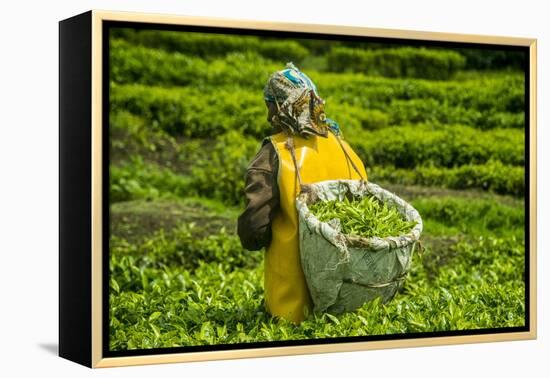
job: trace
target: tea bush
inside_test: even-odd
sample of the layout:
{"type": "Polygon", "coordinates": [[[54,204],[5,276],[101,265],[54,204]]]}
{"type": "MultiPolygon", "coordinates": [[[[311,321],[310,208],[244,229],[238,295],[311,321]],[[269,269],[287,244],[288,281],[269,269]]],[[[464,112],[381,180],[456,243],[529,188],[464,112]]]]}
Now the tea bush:
{"type": "Polygon", "coordinates": [[[196,162],[191,173],[194,187],[198,194],[218,199],[230,204],[240,204],[244,207],[244,188],[246,168],[261,146],[261,141],[251,138],[243,138],[238,132],[232,131],[224,135],[216,141],[206,158],[196,162]]]}
{"type": "Polygon", "coordinates": [[[321,96],[325,98],[327,102],[336,101],[364,107],[368,109],[382,109],[389,106],[395,100],[430,99],[449,106],[461,106],[468,109],[484,111],[518,113],[524,111],[524,77],[520,74],[514,73],[502,74],[497,76],[479,77],[470,80],[452,81],[454,80],[436,82],[428,80],[375,77],[357,73],[322,73],[311,70],[308,74],[316,84],[321,96]]]}
{"type": "MultiPolygon", "coordinates": [[[[509,163],[520,164],[523,158],[522,144],[511,141],[507,144],[501,141],[492,145],[504,131],[498,130],[491,131],[491,138],[478,136],[480,132],[471,134],[458,127],[456,137],[448,139],[450,134],[442,131],[424,133],[411,127],[403,134],[390,128],[386,132],[366,134],[365,139],[355,140],[357,134],[348,139],[365,163],[370,180],[412,185],[440,186],[455,189],[468,189],[477,188],[501,194],[523,195],[525,187],[525,172],[523,166],[509,163]],[[498,160],[501,152],[504,163],[498,160]],[[422,135],[415,140],[414,135],[422,135]],[[462,161],[462,165],[452,166],[462,161]],[[487,141],[486,145],[478,142],[487,141]]],[[[179,196],[194,194],[220,199],[230,204],[241,203],[243,199],[244,177],[248,165],[262,144],[258,139],[244,137],[236,130],[220,136],[217,140],[203,141],[199,143],[183,142],[179,152],[179,163],[169,168],[145,162],[142,157],[136,156],[111,167],[111,201],[117,201],[141,198],[156,198],[165,194],[179,196]],[[177,170],[184,170],[184,174],[178,174],[177,170]]]]}
{"type": "Polygon", "coordinates": [[[458,70],[464,67],[466,60],[463,56],[456,52],[452,51],[407,47],[366,50],[344,47],[336,47],[327,54],[329,71],[342,72],[348,71],[365,73],[374,76],[399,77],[411,77],[435,80],[448,79],[458,70]]]}
{"type": "Polygon", "coordinates": [[[460,190],[477,188],[496,193],[523,196],[525,192],[525,169],[520,166],[513,166],[505,165],[498,161],[489,161],[484,164],[476,165],[470,164],[452,168],[443,168],[423,165],[417,166],[412,169],[400,168],[389,166],[378,166],[366,167],[370,180],[376,182],[382,181],[404,185],[413,185],[436,186],[460,190]]]}
{"type": "Polygon", "coordinates": [[[469,197],[436,196],[412,199],[411,203],[420,214],[425,214],[424,227],[433,235],[451,235],[459,233],[468,234],[486,234],[491,233],[500,237],[508,237],[515,234],[519,240],[523,237],[525,218],[524,208],[519,204],[504,204],[492,197],[487,198],[469,197]]]}
{"type": "MultiPolygon", "coordinates": [[[[230,130],[240,131],[244,134],[261,138],[269,133],[271,127],[267,121],[267,110],[262,98],[257,93],[233,87],[222,87],[215,90],[199,90],[192,87],[174,87],[168,88],[137,85],[111,85],[111,110],[117,119],[122,118],[116,114],[121,112],[130,113],[125,115],[123,121],[128,125],[127,118],[132,115],[134,125],[146,124],[148,129],[164,131],[173,136],[184,136],[196,138],[218,136],[230,130]]],[[[377,110],[367,110],[346,104],[331,103],[327,107],[327,114],[333,115],[341,125],[343,130],[376,129],[388,126],[389,116],[377,110]]]]}
{"type": "MultiPolygon", "coordinates": [[[[290,53],[298,62],[308,56],[324,57],[333,50],[344,48],[361,52],[367,51],[388,50],[388,45],[383,43],[367,42],[332,41],[296,38],[284,41],[267,37],[227,35],[214,33],[204,33],[197,31],[190,33],[184,33],[168,31],[138,30],[129,28],[110,29],[110,38],[122,39],[134,45],[139,45],[177,52],[186,52],[197,55],[203,58],[209,58],[213,56],[223,56],[229,51],[241,51],[252,50],[257,51],[267,58],[275,60],[287,60],[290,53]]],[[[465,60],[464,68],[469,70],[474,69],[481,70],[522,69],[526,61],[525,52],[464,48],[460,48],[451,51],[447,49],[431,46],[427,51],[433,53],[453,53],[461,55],[465,60]]],[[[404,45],[390,50],[399,50],[408,47],[404,45]]]]}
{"type": "Polygon", "coordinates": [[[466,62],[465,69],[490,70],[500,70],[504,69],[511,70],[522,70],[527,61],[527,56],[525,52],[519,51],[493,50],[477,49],[459,48],[458,52],[466,58],[466,62]]]}
{"type": "Polygon", "coordinates": [[[207,85],[211,86],[229,84],[255,88],[262,91],[264,82],[270,74],[281,67],[263,58],[255,52],[232,52],[223,57],[207,61],[198,57],[175,52],[171,53],[163,50],[131,45],[124,41],[115,39],[110,41],[110,80],[119,83],[137,83],[161,86],[190,85],[203,86],[207,85]]]}
{"type": "Polygon", "coordinates": [[[119,165],[111,165],[109,169],[110,177],[110,182],[109,201],[116,202],[142,198],[151,199],[163,197],[182,197],[187,195],[191,195],[196,193],[193,187],[191,178],[186,176],[179,175],[167,168],[162,168],[157,165],[144,162],[142,156],[136,155],[129,160],[119,165]]]}
{"type": "Polygon", "coordinates": [[[260,138],[268,133],[270,126],[266,119],[267,110],[262,97],[256,93],[236,88],[203,89],[192,87],[177,87],[167,88],[137,85],[112,85],[111,90],[111,112],[127,111],[144,119],[150,127],[163,130],[168,134],[195,138],[204,137],[212,138],[231,130],[237,130],[245,134],[260,138]]]}
{"type": "Polygon", "coordinates": [[[308,50],[298,42],[291,40],[284,41],[264,37],[228,35],[213,33],[203,33],[199,32],[185,33],[170,31],[161,32],[150,30],[113,29],[113,38],[121,39],[133,46],[138,45],[151,48],[164,50],[168,52],[175,52],[207,59],[226,56],[229,52],[238,52],[245,53],[252,51],[266,58],[285,62],[289,60],[300,61],[308,55],[308,50]]]}
{"type": "MultiPolygon", "coordinates": [[[[133,244],[121,238],[114,236],[110,242],[114,254],[119,257],[130,256],[134,259],[134,265],[161,268],[165,266],[175,265],[192,271],[198,268],[202,263],[215,262],[224,266],[227,270],[235,268],[254,268],[261,263],[262,259],[261,253],[250,252],[244,253],[239,240],[233,233],[222,228],[215,233],[205,237],[197,238],[201,228],[193,223],[186,223],[177,226],[167,234],[162,229],[142,243],[133,244]]],[[[125,275],[125,270],[113,273],[125,276],[119,280],[118,285],[121,290],[141,290],[145,288],[141,279],[125,275]]]]}
{"type": "Polygon", "coordinates": [[[118,164],[119,161],[127,160],[136,155],[141,155],[144,159],[159,162],[166,167],[171,168],[171,163],[177,155],[190,154],[198,140],[186,140],[185,143],[178,143],[182,139],[170,135],[160,128],[153,122],[124,110],[114,112],[110,112],[109,119],[109,136],[111,141],[109,159],[111,163],[118,164]]]}
{"type": "MultiPolygon", "coordinates": [[[[462,81],[444,81],[438,82],[419,79],[385,78],[355,73],[328,73],[311,70],[307,73],[316,83],[321,96],[328,100],[379,110],[389,106],[393,100],[431,99],[450,106],[458,106],[479,111],[518,113],[524,111],[524,77],[517,73],[511,73],[462,81]]],[[[176,86],[191,85],[201,89],[223,85],[236,86],[252,90],[257,94],[261,92],[269,75],[285,66],[265,59],[253,52],[241,53],[236,52],[210,61],[178,53],[171,53],[161,50],[132,45],[120,40],[112,40],[111,45],[111,80],[118,83],[138,83],[159,86],[176,86]]]]}
{"type": "Polygon", "coordinates": [[[383,129],[369,132],[362,132],[348,133],[347,138],[354,147],[366,165],[393,165],[397,168],[411,168],[421,165],[431,165],[452,168],[458,166],[470,164],[482,164],[492,160],[497,160],[505,164],[514,165],[523,165],[525,160],[524,151],[524,139],[523,132],[519,130],[501,129],[482,131],[470,127],[456,125],[448,126],[415,125],[383,129]]]}
{"type": "MultiPolygon", "coordinates": [[[[228,132],[208,146],[208,150],[194,152],[195,161],[184,161],[180,164],[189,164],[189,173],[184,175],[176,173],[173,169],[161,167],[157,164],[145,162],[141,156],[137,155],[117,165],[110,165],[110,201],[115,202],[145,198],[152,199],[164,197],[181,197],[197,195],[220,200],[232,205],[243,204],[244,177],[252,156],[259,150],[261,143],[255,139],[245,139],[236,132],[228,132]]],[[[206,145],[198,148],[206,148],[206,145]]]]}
{"type": "MultiPolygon", "coordinates": [[[[110,325],[109,344],[112,350],[255,342],[279,340],[293,340],[396,333],[408,333],[523,326],[525,320],[522,239],[504,232],[510,224],[498,221],[503,213],[519,211],[490,201],[477,205],[470,199],[451,207],[464,214],[485,213],[493,226],[474,230],[468,226],[469,218],[457,216],[452,225],[467,231],[466,237],[450,244],[445,249],[437,248],[438,239],[426,239],[423,255],[415,255],[411,272],[402,289],[390,303],[382,304],[377,300],[367,303],[356,311],[340,315],[314,314],[299,325],[271,317],[263,307],[263,267],[261,253],[242,251],[236,236],[227,235],[223,230],[205,239],[193,237],[195,228],[182,226],[169,233],[160,232],[137,246],[115,237],[111,240],[112,250],[110,265],[110,325]],[[497,211],[484,211],[483,207],[490,203],[497,211]],[[505,236],[495,237],[493,232],[497,232],[505,236]]],[[[432,205],[442,210],[441,200],[422,199],[426,236],[430,236],[440,221],[451,226],[446,216],[437,210],[432,218],[432,205]]]]}
{"type": "MultiPolygon", "coordinates": [[[[228,86],[201,90],[194,87],[157,87],[136,85],[111,85],[111,108],[113,112],[125,111],[141,117],[136,123],[145,122],[149,128],[166,130],[169,134],[196,137],[218,135],[228,130],[242,130],[243,134],[260,137],[269,133],[269,125],[266,119],[267,110],[260,95],[249,90],[228,86]]],[[[481,129],[506,128],[524,128],[524,113],[486,112],[467,110],[459,106],[451,106],[427,99],[415,99],[413,100],[395,100],[380,110],[364,108],[360,106],[334,101],[329,102],[326,107],[327,115],[338,121],[344,131],[361,129],[373,130],[389,126],[419,123],[442,124],[460,124],[481,129]]]]}
{"type": "Polygon", "coordinates": [[[492,110],[482,111],[464,107],[461,105],[450,105],[447,103],[440,103],[434,99],[425,98],[427,99],[393,100],[388,107],[382,108],[389,118],[389,124],[396,125],[418,123],[423,123],[452,125],[459,124],[473,127],[484,130],[496,128],[514,128],[523,129],[525,126],[524,114],[520,113],[500,112],[492,110]]]}

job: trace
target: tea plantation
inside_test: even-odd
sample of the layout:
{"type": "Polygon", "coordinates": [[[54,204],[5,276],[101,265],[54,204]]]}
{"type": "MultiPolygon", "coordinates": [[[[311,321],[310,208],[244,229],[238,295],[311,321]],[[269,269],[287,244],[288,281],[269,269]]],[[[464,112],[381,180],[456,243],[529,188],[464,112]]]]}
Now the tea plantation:
{"type": "Polygon", "coordinates": [[[466,50],[328,41],[290,40],[237,36],[120,29],[110,32],[110,199],[111,207],[109,325],[109,348],[116,350],[441,331],[524,326],[525,319],[524,214],[524,93],[523,56],[514,52],[466,50]],[[263,308],[263,252],[243,251],[236,233],[236,220],[243,208],[244,172],[270,130],[261,91],[270,74],[291,60],[315,81],[322,97],[327,101],[327,115],[339,122],[345,138],[364,161],[370,180],[410,201],[424,218],[423,249],[414,256],[413,267],[402,289],[390,303],[369,302],[353,313],[339,315],[315,314],[299,325],[272,318],[263,308]]]}

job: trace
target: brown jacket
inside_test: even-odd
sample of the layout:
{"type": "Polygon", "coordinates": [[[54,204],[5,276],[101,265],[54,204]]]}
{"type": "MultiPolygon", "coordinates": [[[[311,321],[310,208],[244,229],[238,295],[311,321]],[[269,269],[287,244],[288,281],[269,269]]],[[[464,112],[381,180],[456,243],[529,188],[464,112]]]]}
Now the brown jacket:
{"type": "Polygon", "coordinates": [[[243,213],[239,216],[238,221],[237,232],[243,247],[248,250],[259,250],[264,247],[268,247],[271,241],[271,224],[275,214],[279,207],[279,190],[277,181],[278,167],[278,157],[273,145],[268,139],[265,139],[259,151],[248,167],[245,180],[245,185],[246,207],[243,213]]]}

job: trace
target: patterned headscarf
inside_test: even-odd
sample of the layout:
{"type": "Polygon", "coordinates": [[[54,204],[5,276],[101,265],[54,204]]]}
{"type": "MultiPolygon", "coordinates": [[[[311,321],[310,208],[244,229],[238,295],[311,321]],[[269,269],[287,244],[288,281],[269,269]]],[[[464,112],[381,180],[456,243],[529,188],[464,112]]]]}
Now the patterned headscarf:
{"type": "Polygon", "coordinates": [[[284,69],[273,73],[266,84],[264,90],[264,99],[269,102],[275,103],[277,107],[277,113],[271,118],[271,123],[292,134],[297,134],[303,137],[311,135],[327,136],[329,127],[338,136],[339,130],[338,124],[334,121],[326,118],[324,110],[325,101],[319,96],[315,85],[307,75],[302,72],[290,61],[284,69]]]}

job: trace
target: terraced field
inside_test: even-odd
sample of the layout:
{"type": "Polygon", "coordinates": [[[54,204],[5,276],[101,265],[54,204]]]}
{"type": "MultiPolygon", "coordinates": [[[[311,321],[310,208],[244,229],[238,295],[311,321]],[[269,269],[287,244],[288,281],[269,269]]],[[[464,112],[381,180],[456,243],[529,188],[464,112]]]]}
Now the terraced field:
{"type": "Polygon", "coordinates": [[[270,39],[266,38],[120,29],[111,35],[110,139],[111,143],[110,334],[109,345],[112,350],[420,332],[523,326],[525,311],[524,262],[524,76],[519,71],[523,56],[513,53],[415,48],[327,41],[270,39]],[[263,86],[269,75],[291,60],[315,81],[321,95],[327,102],[327,115],[339,122],[345,137],[364,161],[370,180],[397,193],[416,207],[424,219],[423,251],[414,257],[412,272],[396,297],[389,304],[368,303],[355,312],[337,316],[319,313],[297,326],[283,320],[274,320],[263,309],[263,253],[243,250],[236,235],[236,218],[244,207],[243,190],[245,169],[269,131],[262,95],[263,86]]]}

